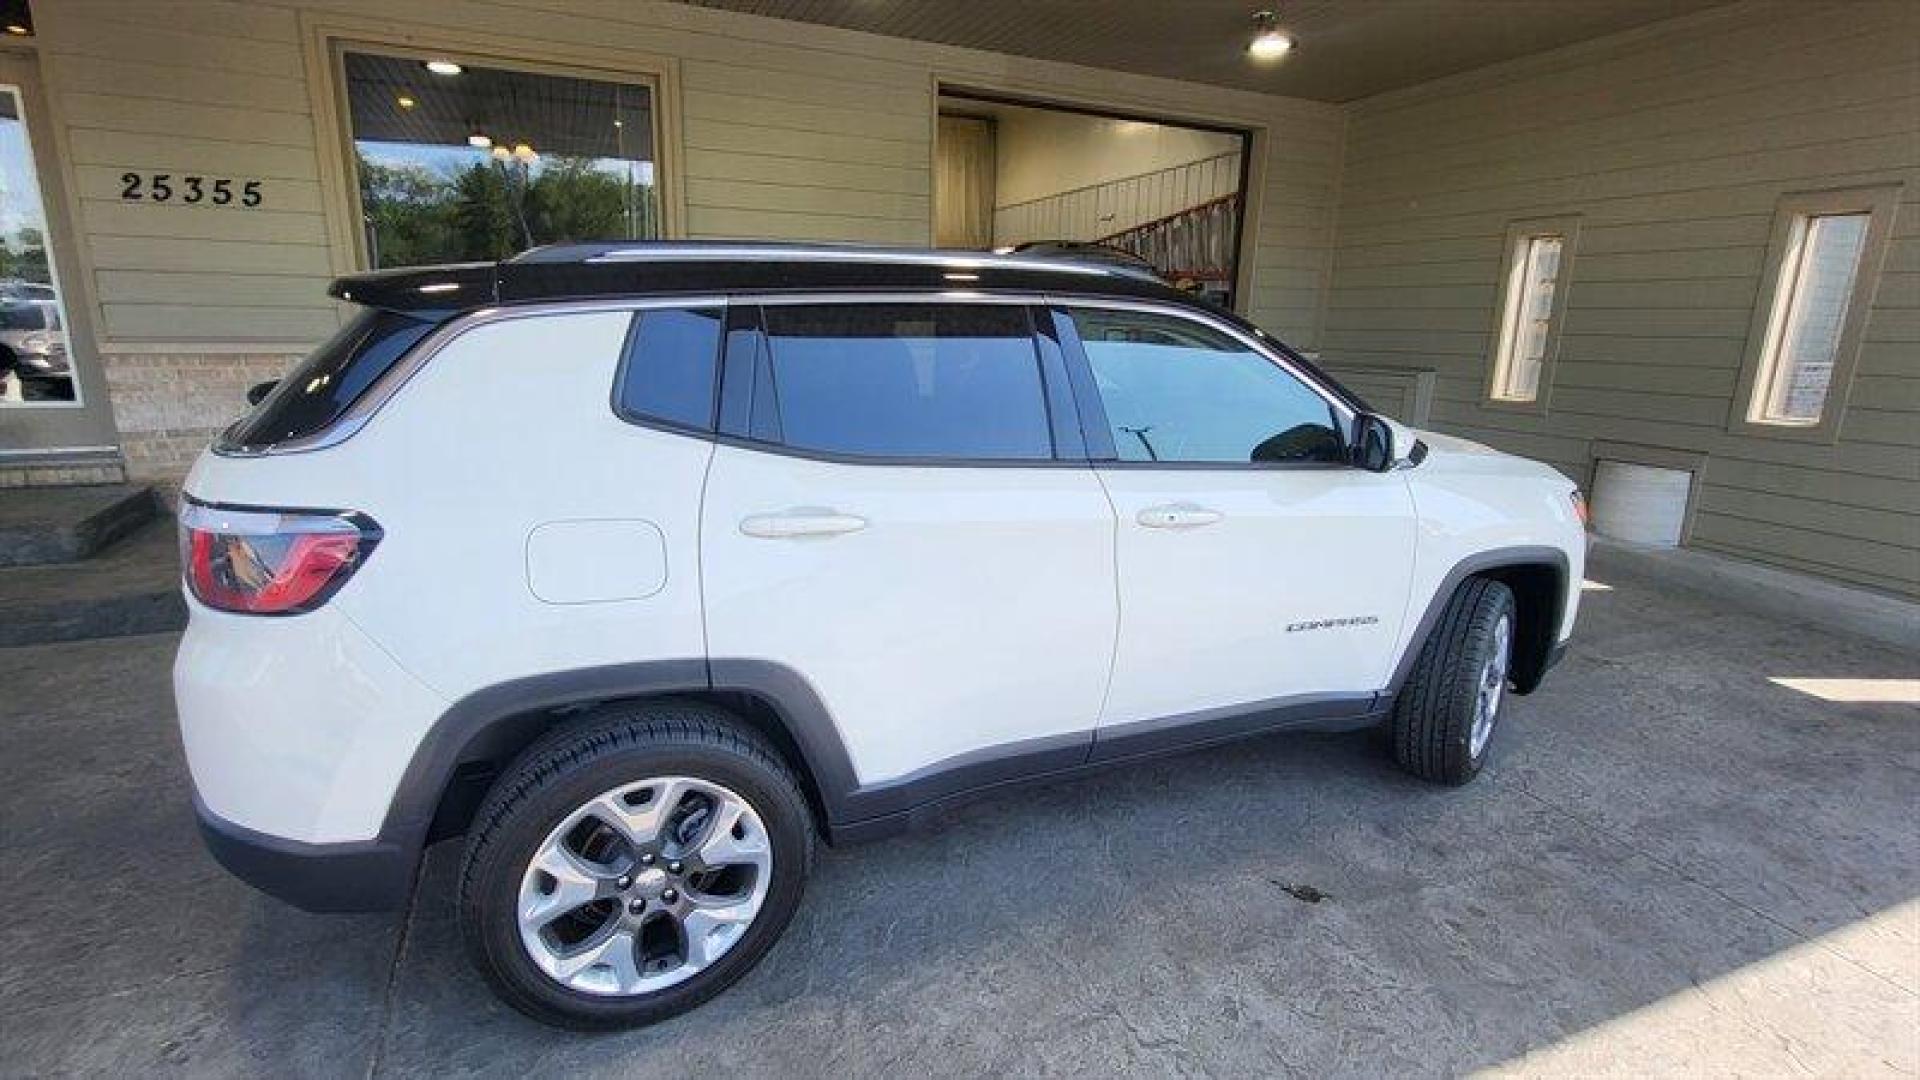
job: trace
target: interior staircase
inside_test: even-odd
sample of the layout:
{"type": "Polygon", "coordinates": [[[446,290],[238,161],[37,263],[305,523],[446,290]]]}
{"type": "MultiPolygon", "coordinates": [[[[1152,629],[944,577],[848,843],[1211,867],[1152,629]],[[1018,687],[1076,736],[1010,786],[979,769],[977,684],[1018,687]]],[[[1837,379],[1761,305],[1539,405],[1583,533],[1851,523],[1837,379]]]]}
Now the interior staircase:
{"type": "Polygon", "coordinates": [[[121,484],[62,487],[31,487],[0,490],[0,647],[5,647],[177,630],[186,625],[186,611],[180,588],[177,542],[172,517],[153,487],[121,484]]]}

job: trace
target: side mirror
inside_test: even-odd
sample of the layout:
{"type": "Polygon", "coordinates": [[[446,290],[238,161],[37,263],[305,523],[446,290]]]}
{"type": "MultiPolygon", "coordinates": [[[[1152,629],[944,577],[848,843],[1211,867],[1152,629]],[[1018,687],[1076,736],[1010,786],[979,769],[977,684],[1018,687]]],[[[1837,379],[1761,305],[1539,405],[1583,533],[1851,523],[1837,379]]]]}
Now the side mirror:
{"type": "Polygon", "coordinates": [[[246,398],[249,405],[257,405],[277,387],[279,380],[267,380],[251,386],[246,392],[246,398]]]}
{"type": "Polygon", "coordinates": [[[1395,466],[1395,435],[1391,424],[1378,414],[1362,413],[1354,420],[1354,437],[1349,450],[1350,462],[1355,467],[1375,472],[1387,472],[1395,466]]]}

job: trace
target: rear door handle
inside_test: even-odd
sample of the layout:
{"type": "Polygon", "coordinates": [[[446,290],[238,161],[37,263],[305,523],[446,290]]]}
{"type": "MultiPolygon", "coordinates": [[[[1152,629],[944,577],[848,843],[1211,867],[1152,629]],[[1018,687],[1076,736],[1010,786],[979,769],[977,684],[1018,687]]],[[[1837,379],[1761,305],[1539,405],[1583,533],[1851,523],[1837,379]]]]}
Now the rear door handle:
{"type": "Polygon", "coordinates": [[[1188,529],[1213,524],[1223,519],[1224,515],[1220,512],[1191,504],[1168,504],[1143,509],[1135,516],[1138,523],[1144,527],[1166,529],[1188,529]]]}
{"type": "Polygon", "coordinates": [[[864,529],[868,523],[864,517],[824,509],[799,508],[781,512],[750,515],[742,520],[739,527],[743,534],[754,538],[775,539],[843,535],[864,529]]]}

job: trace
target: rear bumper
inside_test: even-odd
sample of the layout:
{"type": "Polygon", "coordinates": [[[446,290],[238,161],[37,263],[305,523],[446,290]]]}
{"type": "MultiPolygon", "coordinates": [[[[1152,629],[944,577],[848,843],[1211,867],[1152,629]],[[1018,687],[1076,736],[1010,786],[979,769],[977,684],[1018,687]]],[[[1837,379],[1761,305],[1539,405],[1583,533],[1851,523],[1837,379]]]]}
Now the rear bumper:
{"type": "Polygon", "coordinates": [[[225,869],[262,892],[311,912],[363,912],[396,910],[405,904],[418,860],[419,850],[384,840],[338,843],[307,843],[261,833],[226,820],[210,811],[196,793],[193,802],[199,829],[206,847],[225,869]]]}
{"type": "Polygon", "coordinates": [[[181,642],[174,669],[175,698],[185,753],[198,799],[218,818],[256,833],[326,850],[374,842],[391,833],[389,818],[407,764],[446,703],[405,671],[333,605],[283,619],[212,611],[189,597],[190,624],[181,642]]]}

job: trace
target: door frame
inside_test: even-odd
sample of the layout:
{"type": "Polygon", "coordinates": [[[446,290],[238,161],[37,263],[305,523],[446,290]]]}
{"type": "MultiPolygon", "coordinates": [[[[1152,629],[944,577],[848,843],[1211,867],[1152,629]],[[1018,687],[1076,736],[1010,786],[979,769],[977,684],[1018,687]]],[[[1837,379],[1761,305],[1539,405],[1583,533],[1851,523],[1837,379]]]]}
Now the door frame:
{"type": "Polygon", "coordinates": [[[46,236],[50,267],[58,293],[75,385],[75,401],[0,406],[7,423],[0,425],[0,464],[38,463],[72,457],[92,459],[118,455],[119,443],[94,323],[94,309],[84,263],[80,257],[72,209],[77,203],[67,170],[62,167],[62,147],[35,51],[0,47],[0,84],[18,87],[34,175],[46,217],[46,236]]]}
{"type": "MultiPolygon", "coordinates": [[[[1236,227],[1233,242],[1234,262],[1230,310],[1244,314],[1251,308],[1260,203],[1253,195],[1256,185],[1264,183],[1264,160],[1269,137],[1264,124],[1222,116],[1186,116],[1173,109],[1162,111],[1069,97],[1057,92],[1034,93],[997,84],[994,80],[935,73],[932,90],[933,118],[930,152],[931,168],[938,169],[938,123],[943,99],[949,98],[1115,120],[1198,130],[1239,138],[1241,158],[1238,181],[1236,227]]],[[[930,239],[934,212],[930,198],[928,216],[930,239]]]]}

